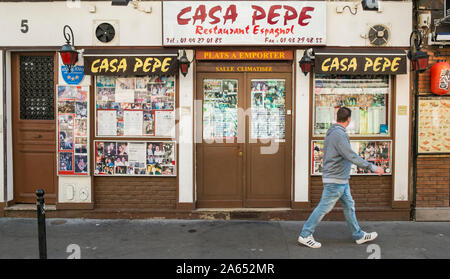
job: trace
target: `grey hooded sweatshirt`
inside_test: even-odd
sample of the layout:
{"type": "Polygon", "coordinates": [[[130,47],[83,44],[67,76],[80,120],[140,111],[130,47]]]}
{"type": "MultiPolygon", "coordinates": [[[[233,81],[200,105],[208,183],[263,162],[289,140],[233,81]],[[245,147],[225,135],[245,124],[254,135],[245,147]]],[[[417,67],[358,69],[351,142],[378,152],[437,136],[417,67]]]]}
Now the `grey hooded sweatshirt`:
{"type": "Polygon", "coordinates": [[[350,176],[351,165],[354,164],[364,169],[370,169],[374,172],[377,168],[376,166],[364,160],[356,153],[351,148],[349,138],[343,126],[339,124],[333,124],[328,130],[325,138],[324,147],[323,172],[322,177],[323,183],[329,183],[344,184],[348,183],[350,176]]]}

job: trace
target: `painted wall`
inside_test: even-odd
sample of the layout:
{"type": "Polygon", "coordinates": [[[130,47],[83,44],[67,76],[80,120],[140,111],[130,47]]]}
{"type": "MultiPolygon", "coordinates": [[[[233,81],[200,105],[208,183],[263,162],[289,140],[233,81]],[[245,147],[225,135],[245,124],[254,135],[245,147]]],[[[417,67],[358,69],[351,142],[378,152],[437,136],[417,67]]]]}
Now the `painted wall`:
{"type": "Polygon", "coordinates": [[[405,47],[409,46],[409,36],[412,30],[412,1],[379,1],[381,8],[381,12],[371,11],[363,11],[361,1],[349,1],[345,2],[337,1],[327,2],[327,46],[370,46],[369,40],[362,38],[366,36],[370,26],[377,24],[384,24],[391,32],[391,38],[390,43],[386,46],[401,46],[405,47]],[[350,14],[349,7],[354,14],[356,4],[356,15],[350,14]],[[346,7],[341,13],[336,12],[341,10],[345,7],[346,7]]]}
{"type": "MultiPolygon", "coordinates": [[[[7,201],[13,200],[13,160],[12,149],[13,151],[12,142],[12,119],[11,110],[12,104],[11,95],[12,97],[11,90],[11,71],[6,71],[6,84],[7,82],[6,91],[6,105],[7,111],[3,113],[7,114],[7,155],[6,153],[8,165],[7,170],[7,201]]],[[[11,69],[11,56],[8,51],[6,54],[6,69],[11,69]]]]}
{"type": "Polygon", "coordinates": [[[111,5],[111,1],[98,2],[72,1],[59,1],[57,2],[35,2],[31,3],[21,2],[0,3],[0,25],[2,29],[0,36],[0,46],[59,46],[64,43],[63,30],[64,25],[70,25],[74,33],[76,46],[95,45],[97,40],[94,35],[94,21],[98,21],[95,27],[104,20],[108,21],[115,20],[119,28],[116,28],[117,41],[112,44],[121,45],[154,46],[161,45],[161,2],[148,2],[140,3],[140,9],[151,8],[151,14],[133,8],[131,4],[127,7],[111,5]],[[21,33],[27,27],[21,27],[23,20],[28,20],[28,33],[21,33]],[[88,10],[95,6],[96,12],[92,13],[88,10]]]}
{"type": "MultiPolygon", "coordinates": [[[[194,197],[193,193],[194,189],[194,147],[193,143],[194,135],[193,136],[194,128],[194,100],[193,102],[194,94],[194,70],[191,66],[185,78],[180,72],[179,77],[179,107],[180,111],[179,116],[180,117],[179,124],[179,147],[178,151],[179,155],[179,160],[178,164],[179,168],[179,196],[178,198],[180,203],[190,203],[194,202],[194,197]]],[[[186,53],[189,60],[193,61],[194,52],[191,50],[187,50],[186,53]]]]}
{"type": "Polygon", "coordinates": [[[398,201],[406,201],[410,198],[408,197],[409,179],[409,168],[410,128],[411,130],[410,123],[410,85],[409,66],[407,75],[398,75],[396,82],[396,101],[395,99],[396,107],[395,111],[396,117],[396,121],[395,125],[396,129],[395,140],[395,150],[394,185],[394,193],[393,200],[398,201]],[[406,107],[406,115],[399,115],[399,106],[406,107]]]}
{"type": "MultiPolygon", "coordinates": [[[[117,26],[118,38],[111,45],[157,46],[162,44],[161,1],[141,1],[137,10],[130,3],[127,7],[119,6],[112,6],[110,1],[91,2],[87,1],[59,1],[57,2],[20,2],[0,3],[0,26],[7,26],[0,35],[0,46],[58,46],[64,43],[62,32],[63,26],[67,24],[72,27],[75,38],[75,45],[85,46],[99,44],[94,36],[95,26],[104,20],[111,21],[117,26]],[[27,28],[22,26],[22,20],[27,20],[28,33],[21,32],[27,28]],[[143,12],[144,8],[151,9],[151,13],[143,12]],[[89,12],[95,6],[95,12],[89,12]]],[[[363,38],[367,33],[371,25],[378,24],[385,24],[391,31],[391,40],[388,46],[409,46],[409,36],[412,26],[412,1],[381,1],[381,12],[363,11],[360,1],[334,2],[327,2],[327,46],[369,46],[367,39],[363,38]],[[356,15],[350,13],[349,8],[354,12],[356,4],[356,15]]]]}
{"type": "Polygon", "coordinates": [[[310,143],[309,136],[309,128],[311,119],[309,118],[310,102],[310,94],[309,90],[310,78],[310,74],[304,75],[299,66],[299,62],[305,52],[302,50],[297,50],[295,63],[297,76],[296,77],[295,111],[295,125],[296,123],[295,132],[295,175],[294,179],[295,187],[295,202],[308,202],[309,196],[308,186],[309,176],[308,168],[309,158],[308,147],[310,143]]]}
{"type": "MultiPolygon", "coordinates": [[[[4,156],[3,152],[3,148],[0,148],[0,186],[1,184],[0,191],[0,202],[4,202],[4,184],[3,179],[4,175],[3,168],[3,160],[4,156]]],[[[4,85],[3,75],[4,71],[3,70],[3,51],[0,50],[0,104],[3,104],[3,83],[4,85]]],[[[3,107],[4,106],[0,105],[0,147],[3,146],[3,107]]]]}

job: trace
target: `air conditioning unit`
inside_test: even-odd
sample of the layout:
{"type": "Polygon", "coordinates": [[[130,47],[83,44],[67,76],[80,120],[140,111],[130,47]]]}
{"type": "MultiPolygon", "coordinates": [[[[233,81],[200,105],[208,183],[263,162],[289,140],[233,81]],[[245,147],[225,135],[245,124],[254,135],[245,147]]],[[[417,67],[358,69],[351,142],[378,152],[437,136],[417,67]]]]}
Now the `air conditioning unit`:
{"type": "Polygon", "coordinates": [[[368,24],[367,32],[365,36],[366,42],[366,46],[373,46],[377,47],[382,46],[390,46],[391,42],[391,24],[368,24]]]}
{"type": "Polygon", "coordinates": [[[93,46],[118,46],[120,41],[119,36],[119,20],[94,20],[93,23],[93,46]]]}

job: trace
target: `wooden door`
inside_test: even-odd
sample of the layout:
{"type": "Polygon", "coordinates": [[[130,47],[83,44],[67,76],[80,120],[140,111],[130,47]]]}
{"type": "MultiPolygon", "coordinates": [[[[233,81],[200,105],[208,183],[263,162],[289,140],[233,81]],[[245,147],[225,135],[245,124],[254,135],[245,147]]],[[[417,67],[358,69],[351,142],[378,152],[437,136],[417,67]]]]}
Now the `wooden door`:
{"type": "Polygon", "coordinates": [[[56,191],[57,183],[56,170],[57,166],[56,157],[55,87],[57,79],[57,66],[54,52],[42,53],[13,53],[12,58],[12,113],[13,147],[13,169],[14,203],[36,203],[35,193],[38,188],[44,189],[46,203],[53,205],[56,201],[56,191]]]}
{"type": "Polygon", "coordinates": [[[197,100],[202,100],[202,106],[197,116],[197,140],[202,142],[197,144],[197,179],[198,183],[197,192],[197,207],[243,207],[243,174],[244,158],[243,154],[245,131],[239,128],[244,126],[244,119],[238,117],[238,108],[244,105],[244,94],[245,86],[242,74],[197,74],[197,100]],[[220,126],[221,122],[225,126],[220,126]]]}
{"type": "Polygon", "coordinates": [[[197,139],[201,139],[201,143],[197,143],[197,207],[290,207],[291,163],[292,158],[291,141],[291,73],[198,73],[197,78],[197,99],[202,101],[201,108],[197,110],[197,139]],[[236,107],[230,107],[230,103],[225,100],[236,93],[236,106],[238,110],[234,118],[227,114],[236,107]],[[235,132],[230,134],[230,125],[236,125],[235,132]],[[234,85],[229,88],[230,83],[234,85]]]}
{"type": "Polygon", "coordinates": [[[246,99],[247,109],[250,113],[247,118],[246,131],[246,181],[245,186],[246,190],[245,201],[245,207],[290,207],[291,163],[291,82],[291,75],[282,73],[248,73],[246,77],[246,99]]]}

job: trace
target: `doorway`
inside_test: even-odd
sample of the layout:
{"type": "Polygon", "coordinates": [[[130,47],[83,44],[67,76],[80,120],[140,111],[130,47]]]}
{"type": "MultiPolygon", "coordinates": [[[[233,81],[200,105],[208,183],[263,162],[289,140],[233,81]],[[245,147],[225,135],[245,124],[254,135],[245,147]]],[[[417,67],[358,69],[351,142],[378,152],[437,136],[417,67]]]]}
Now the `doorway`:
{"type": "Polygon", "coordinates": [[[201,100],[202,109],[197,112],[197,138],[202,140],[196,144],[197,156],[197,207],[221,208],[226,207],[242,208],[247,207],[290,207],[291,195],[291,112],[292,108],[291,99],[292,95],[291,73],[256,73],[242,72],[240,73],[197,73],[197,100],[201,100]]]}
{"type": "Polygon", "coordinates": [[[24,53],[13,53],[12,58],[12,111],[13,163],[14,203],[36,203],[36,189],[44,189],[46,204],[56,204],[56,188],[57,184],[56,169],[57,165],[56,158],[56,140],[55,103],[55,86],[57,78],[55,52],[49,52],[35,53],[28,52],[24,53]]]}

